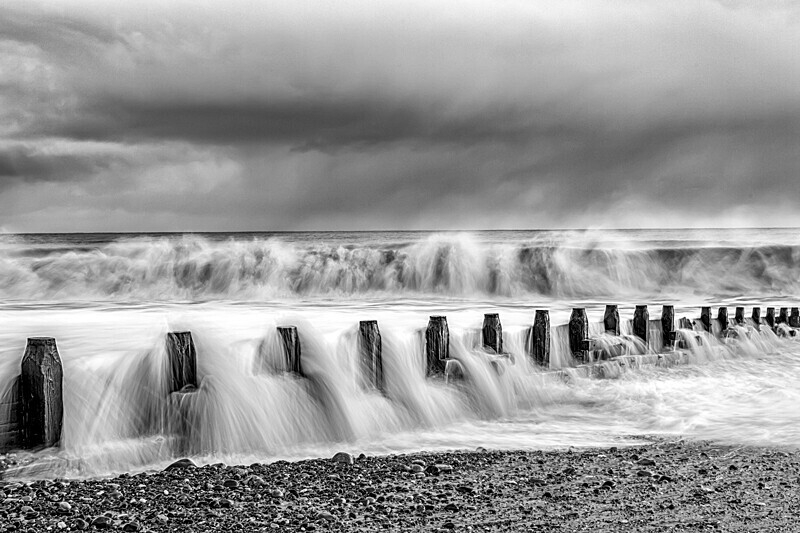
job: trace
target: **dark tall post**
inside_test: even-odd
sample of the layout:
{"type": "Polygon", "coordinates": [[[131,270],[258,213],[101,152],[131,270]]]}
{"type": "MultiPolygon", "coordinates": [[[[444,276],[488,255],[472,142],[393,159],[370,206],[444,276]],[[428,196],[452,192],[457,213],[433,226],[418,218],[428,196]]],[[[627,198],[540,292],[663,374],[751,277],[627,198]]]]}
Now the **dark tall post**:
{"type": "Polygon", "coordinates": [[[718,315],[717,320],[719,324],[721,329],[724,330],[728,328],[729,326],[728,311],[727,307],[720,307],[718,310],[718,315]]]}
{"type": "Polygon", "coordinates": [[[736,307],[735,312],[735,318],[734,320],[737,325],[743,325],[745,320],[744,316],[745,312],[745,308],[743,307],[736,307]]]}
{"type": "Polygon", "coordinates": [[[375,320],[359,321],[360,342],[360,346],[362,366],[370,383],[380,391],[384,391],[384,382],[382,358],[382,341],[377,321],[375,320]]]}
{"type": "Polygon", "coordinates": [[[649,322],[649,314],[647,305],[637,305],[635,309],[633,321],[633,334],[643,340],[646,346],[648,342],[649,322]]]}
{"type": "Polygon", "coordinates": [[[778,324],[788,323],[789,313],[789,309],[785,307],[781,307],[783,308],[780,308],[779,315],[776,321],[777,325],[778,324]]]}
{"type": "Polygon", "coordinates": [[[536,310],[532,331],[532,355],[537,364],[544,367],[549,367],[550,355],[550,322],[548,310],[536,310]]]}
{"type": "Polygon", "coordinates": [[[700,319],[705,331],[709,332],[712,331],[711,324],[711,307],[701,307],[701,314],[700,319]]]}
{"type": "Polygon", "coordinates": [[[426,331],[426,347],[427,375],[439,374],[443,373],[445,369],[446,361],[449,357],[449,331],[446,317],[442,316],[431,316],[426,331]]]}
{"type": "Polygon", "coordinates": [[[196,356],[196,352],[192,337],[191,332],[185,331],[183,332],[169,332],[166,339],[169,368],[168,382],[169,384],[169,393],[179,391],[188,386],[197,388],[196,356]]]}
{"type": "Polygon", "coordinates": [[[680,329],[684,329],[693,330],[693,326],[691,320],[685,317],[683,317],[679,319],[679,327],[680,329]]]}
{"type": "Polygon", "coordinates": [[[301,361],[301,347],[298,332],[296,326],[287,326],[283,327],[277,327],[278,332],[282,342],[284,352],[285,370],[301,375],[303,375],[301,361]]]}
{"type": "Polygon", "coordinates": [[[482,339],[484,347],[493,350],[496,354],[500,354],[503,352],[502,329],[499,314],[495,313],[485,314],[482,329],[482,339]]]}
{"type": "Polygon", "coordinates": [[[54,338],[37,337],[28,339],[22,363],[20,408],[24,446],[29,449],[34,448],[58,446],[61,438],[63,417],[63,400],[62,391],[63,371],[61,361],[54,338]]]}
{"type": "Polygon", "coordinates": [[[796,328],[800,327],[800,308],[796,307],[792,307],[788,322],[790,327],[796,328]]]}
{"type": "Polygon", "coordinates": [[[663,347],[667,349],[673,346],[673,341],[672,337],[674,330],[674,305],[663,305],[661,317],[663,347]]]}
{"type": "Polygon", "coordinates": [[[767,307],[765,319],[765,321],[769,327],[774,327],[776,323],[775,316],[775,308],[773,307],[767,307]]]}
{"type": "Polygon", "coordinates": [[[585,358],[585,352],[583,349],[583,340],[588,339],[588,322],[586,313],[584,308],[573,308],[568,325],[570,350],[573,356],[582,360],[585,358]]]}
{"type": "Polygon", "coordinates": [[[761,323],[761,308],[759,307],[754,307],[752,311],[752,317],[751,317],[756,327],[759,327],[761,323]]]}
{"type": "Polygon", "coordinates": [[[620,335],[620,325],[618,307],[617,305],[606,305],[605,309],[603,322],[604,324],[604,330],[607,334],[620,335]]]}

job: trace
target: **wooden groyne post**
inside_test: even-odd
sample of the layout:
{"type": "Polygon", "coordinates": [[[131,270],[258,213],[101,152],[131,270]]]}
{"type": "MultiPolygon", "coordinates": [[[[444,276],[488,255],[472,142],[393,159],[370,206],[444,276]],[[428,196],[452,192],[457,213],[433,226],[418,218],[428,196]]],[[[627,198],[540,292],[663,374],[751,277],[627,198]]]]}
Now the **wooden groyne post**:
{"type": "Polygon", "coordinates": [[[484,347],[493,351],[497,354],[502,354],[503,350],[502,327],[498,313],[489,313],[484,315],[482,330],[482,342],[484,347]]]}
{"type": "Polygon", "coordinates": [[[58,446],[61,440],[63,417],[63,370],[55,339],[50,337],[35,337],[28,339],[26,349],[23,357],[20,384],[20,412],[23,446],[29,449],[58,446]]]}
{"type": "Polygon", "coordinates": [[[191,332],[187,331],[167,333],[166,342],[169,372],[168,379],[168,393],[182,391],[185,387],[197,389],[196,351],[191,332]]]}
{"type": "Polygon", "coordinates": [[[647,347],[649,334],[649,314],[647,305],[637,305],[635,308],[632,327],[634,335],[638,337],[644,341],[646,347],[647,347]]]}
{"type": "Polygon", "coordinates": [[[800,328],[800,308],[796,307],[792,307],[790,313],[788,322],[790,327],[796,328],[800,328]]]}
{"type": "Polygon", "coordinates": [[[661,320],[662,330],[662,343],[664,349],[669,349],[674,345],[675,337],[674,305],[663,305],[662,308],[661,320]]]}
{"type": "Polygon", "coordinates": [[[759,329],[761,324],[761,308],[759,307],[754,307],[752,311],[752,320],[755,325],[757,329],[759,329]]]}
{"type": "Polygon", "coordinates": [[[549,367],[550,355],[550,319],[548,310],[536,310],[532,331],[532,341],[531,354],[534,360],[538,365],[546,368],[549,367]]]}
{"type": "Polygon", "coordinates": [[[302,376],[301,353],[301,346],[298,333],[296,326],[283,326],[277,328],[283,346],[284,354],[285,367],[287,371],[295,373],[302,376]]]}
{"type": "Polygon", "coordinates": [[[603,318],[604,330],[607,334],[619,336],[620,334],[620,325],[619,314],[617,305],[606,305],[603,318]]]}
{"type": "Polygon", "coordinates": [[[745,320],[745,308],[738,305],[735,309],[735,314],[734,321],[736,325],[743,325],[745,320]]]}
{"type": "Polygon", "coordinates": [[[370,384],[380,391],[384,391],[384,381],[382,357],[382,341],[380,332],[378,326],[377,320],[366,320],[359,322],[360,344],[360,349],[362,365],[367,375],[368,380],[370,384]]]}
{"type": "Polygon", "coordinates": [[[444,373],[447,358],[449,360],[449,332],[446,316],[431,316],[425,333],[426,345],[426,359],[427,367],[426,372],[428,376],[444,373]]]}
{"type": "Polygon", "coordinates": [[[720,326],[723,331],[729,327],[728,309],[724,305],[718,309],[718,313],[717,320],[720,326]]]}
{"type": "Polygon", "coordinates": [[[711,323],[711,307],[702,307],[701,310],[700,320],[706,332],[712,332],[711,323]]]}
{"type": "Polygon", "coordinates": [[[765,321],[769,327],[773,328],[776,324],[775,313],[775,308],[773,307],[767,307],[765,319],[765,321]]]}
{"type": "Polygon", "coordinates": [[[587,359],[587,353],[590,348],[588,340],[588,319],[584,308],[573,308],[568,325],[570,351],[574,357],[582,361],[587,359]]]}
{"type": "Polygon", "coordinates": [[[778,318],[776,320],[776,324],[788,324],[789,312],[789,308],[785,307],[780,308],[780,309],[778,318]]]}

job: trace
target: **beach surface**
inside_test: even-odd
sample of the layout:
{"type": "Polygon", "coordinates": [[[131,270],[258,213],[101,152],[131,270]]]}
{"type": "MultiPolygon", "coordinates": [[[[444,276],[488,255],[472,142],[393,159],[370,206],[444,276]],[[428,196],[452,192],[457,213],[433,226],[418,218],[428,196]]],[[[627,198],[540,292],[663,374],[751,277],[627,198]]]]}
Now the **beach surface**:
{"type": "Polygon", "coordinates": [[[800,455],[796,450],[720,445],[712,443],[650,438],[639,446],[549,451],[500,451],[482,450],[364,457],[338,453],[336,458],[235,466],[215,465],[197,466],[185,459],[161,471],[91,480],[3,481],[0,485],[0,531],[42,531],[99,530],[168,532],[233,531],[431,531],[800,531],[800,455]]]}

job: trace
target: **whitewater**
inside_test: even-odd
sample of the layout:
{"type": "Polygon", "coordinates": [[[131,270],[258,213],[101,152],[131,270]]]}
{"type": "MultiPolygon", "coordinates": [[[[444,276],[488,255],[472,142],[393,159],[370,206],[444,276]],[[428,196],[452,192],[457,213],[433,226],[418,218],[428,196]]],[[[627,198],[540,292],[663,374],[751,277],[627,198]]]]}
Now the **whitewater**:
{"type": "Polygon", "coordinates": [[[199,462],[249,462],[329,456],[341,450],[369,454],[474,448],[519,449],[624,444],[635,435],[679,435],[736,444],[800,447],[800,351],[797,339],[745,321],[734,338],[705,333],[698,321],[702,306],[746,307],[796,307],[800,302],[800,233],[797,229],[685,230],[634,230],[427,232],[313,232],[301,233],[0,235],[0,399],[9,395],[29,336],[55,337],[64,366],[64,425],[60,449],[21,454],[23,466],[11,474],[20,477],[89,477],[159,468],[185,455],[199,462]],[[653,340],[648,348],[631,346],[634,351],[660,352],[660,305],[674,305],[676,320],[684,316],[697,323],[679,334],[689,343],[681,364],[630,365],[602,380],[578,372],[567,345],[565,326],[574,307],[586,308],[592,337],[602,338],[604,305],[619,305],[623,337],[630,338],[634,306],[649,304],[653,340]],[[199,387],[177,407],[164,393],[166,366],[165,334],[189,329],[196,343],[199,387]],[[425,378],[424,332],[431,315],[448,317],[451,356],[460,362],[465,379],[425,378]],[[366,384],[359,364],[358,321],[377,319],[383,340],[384,393],[366,384]],[[277,326],[298,326],[305,377],[263,370],[263,360],[280,356],[277,326]],[[548,309],[553,330],[550,367],[538,368],[529,356],[530,331],[536,309],[548,309]],[[480,330],[484,313],[499,313],[508,358],[500,368],[481,346],[480,330]]]}

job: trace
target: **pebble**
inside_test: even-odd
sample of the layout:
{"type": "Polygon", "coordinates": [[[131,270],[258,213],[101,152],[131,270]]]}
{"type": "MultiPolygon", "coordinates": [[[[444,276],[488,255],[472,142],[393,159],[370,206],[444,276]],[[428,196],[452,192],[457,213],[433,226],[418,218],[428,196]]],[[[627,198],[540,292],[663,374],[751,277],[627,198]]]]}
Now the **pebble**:
{"type": "Polygon", "coordinates": [[[642,477],[648,477],[652,476],[652,473],[650,471],[644,470],[640,470],[638,471],[637,472],[637,476],[642,477]]]}
{"type": "Polygon", "coordinates": [[[58,513],[63,515],[67,515],[70,514],[72,509],[70,504],[67,502],[60,502],[58,505],[58,513]]]}
{"type": "Polygon", "coordinates": [[[227,488],[237,488],[239,487],[239,483],[237,480],[233,479],[227,479],[223,482],[223,486],[227,488]]]}
{"type": "Polygon", "coordinates": [[[140,526],[138,523],[134,522],[129,522],[125,524],[124,524],[122,528],[124,532],[136,532],[140,530],[140,526]]]}
{"type": "Polygon", "coordinates": [[[74,528],[77,530],[82,530],[86,529],[89,525],[89,523],[81,518],[77,518],[74,524],[74,528]]]}
{"type": "Polygon", "coordinates": [[[112,527],[112,521],[110,517],[103,515],[99,515],[92,520],[91,525],[99,529],[108,529],[112,527]]]}
{"type": "Polygon", "coordinates": [[[654,460],[647,458],[642,458],[637,461],[637,464],[641,466],[653,466],[656,464],[654,460]]]}
{"type": "Polygon", "coordinates": [[[169,471],[179,469],[193,468],[197,468],[197,466],[192,460],[187,458],[183,458],[176,461],[171,464],[164,469],[164,471],[169,471]]]}

